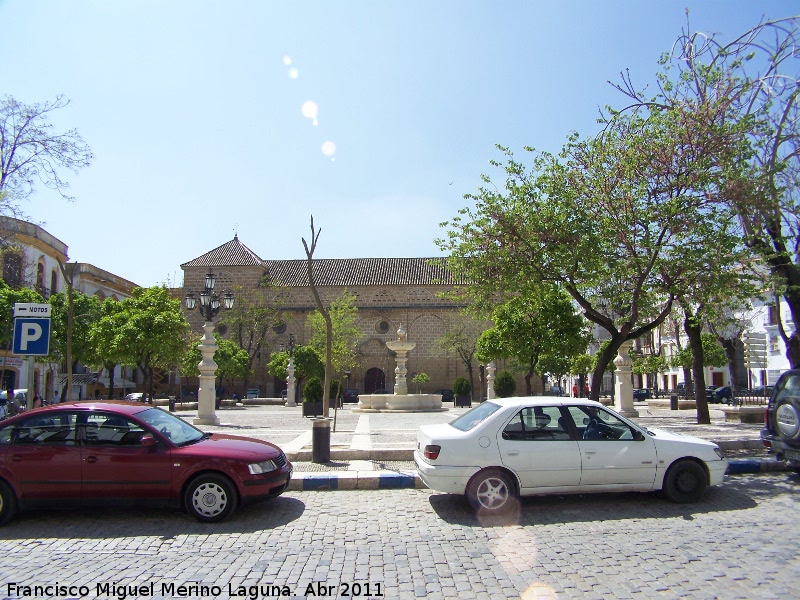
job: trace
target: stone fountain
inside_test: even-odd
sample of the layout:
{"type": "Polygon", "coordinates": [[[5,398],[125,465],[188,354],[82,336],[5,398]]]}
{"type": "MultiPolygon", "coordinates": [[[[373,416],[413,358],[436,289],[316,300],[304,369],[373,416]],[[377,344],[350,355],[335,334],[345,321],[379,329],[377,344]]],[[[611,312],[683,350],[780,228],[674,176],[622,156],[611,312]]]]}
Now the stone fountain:
{"type": "Polygon", "coordinates": [[[408,394],[407,379],[407,368],[408,352],[416,347],[416,343],[407,341],[407,332],[400,323],[397,340],[386,342],[387,348],[395,353],[396,363],[394,393],[390,395],[382,394],[360,395],[357,407],[353,408],[353,412],[431,412],[448,410],[442,403],[441,395],[433,394],[408,394]]]}

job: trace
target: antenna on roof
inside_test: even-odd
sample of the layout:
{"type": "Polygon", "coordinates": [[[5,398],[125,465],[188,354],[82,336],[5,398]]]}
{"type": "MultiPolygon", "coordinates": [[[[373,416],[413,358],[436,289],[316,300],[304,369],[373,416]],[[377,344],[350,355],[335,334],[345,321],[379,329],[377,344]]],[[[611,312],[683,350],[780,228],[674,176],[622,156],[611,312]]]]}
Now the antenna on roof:
{"type": "Polygon", "coordinates": [[[234,238],[235,240],[238,239],[238,223],[235,223],[234,226],[234,238]]]}

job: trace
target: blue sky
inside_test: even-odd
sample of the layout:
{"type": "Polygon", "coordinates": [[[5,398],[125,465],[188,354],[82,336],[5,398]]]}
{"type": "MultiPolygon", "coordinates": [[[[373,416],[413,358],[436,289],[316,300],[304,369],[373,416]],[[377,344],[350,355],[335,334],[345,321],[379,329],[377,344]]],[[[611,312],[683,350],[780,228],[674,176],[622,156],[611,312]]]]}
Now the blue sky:
{"type": "Polygon", "coordinates": [[[481,173],[493,174],[488,161],[499,157],[494,145],[557,151],[573,129],[585,136],[595,132],[599,107],[625,101],[608,83],[628,68],[636,82],[652,84],[660,54],[668,49],[686,25],[685,8],[690,8],[691,29],[717,33],[727,40],[754,25],[763,16],[776,19],[800,12],[797,1],[535,0],[260,1],[254,0],[0,0],[0,93],[30,104],[64,94],[72,103],[50,119],[61,129],[76,128],[94,151],[93,165],[70,177],[72,204],[42,187],[23,207],[29,217],[69,246],[69,260],[90,263],[144,286],[183,283],[180,265],[232,239],[234,234],[263,259],[305,258],[301,237],[308,239],[310,215],[322,230],[315,258],[436,256],[440,253],[433,240],[445,232],[438,226],[468,204],[463,195],[478,190],[481,173]],[[302,111],[309,100],[317,111],[302,111]]]}

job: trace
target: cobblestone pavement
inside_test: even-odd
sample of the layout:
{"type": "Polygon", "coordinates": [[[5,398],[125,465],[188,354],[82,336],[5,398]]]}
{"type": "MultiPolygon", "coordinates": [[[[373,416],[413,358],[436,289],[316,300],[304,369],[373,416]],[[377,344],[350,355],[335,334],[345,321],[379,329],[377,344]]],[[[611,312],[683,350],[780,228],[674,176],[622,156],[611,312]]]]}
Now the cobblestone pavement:
{"type": "Polygon", "coordinates": [[[107,598],[139,597],[121,585],[142,585],[157,598],[266,598],[284,592],[295,598],[339,596],[348,591],[353,597],[500,598],[800,598],[800,479],[792,473],[732,476],[695,505],[676,505],[651,494],[611,494],[525,498],[514,515],[504,521],[476,517],[462,497],[412,489],[339,492],[289,492],[272,502],[243,508],[222,524],[203,525],[178,512],[145,509],[24,513],[0,530],[0,597],[107,598]],[[64,594],[26,593],[26,586],[56,584],[86,587],[64,594]]]}

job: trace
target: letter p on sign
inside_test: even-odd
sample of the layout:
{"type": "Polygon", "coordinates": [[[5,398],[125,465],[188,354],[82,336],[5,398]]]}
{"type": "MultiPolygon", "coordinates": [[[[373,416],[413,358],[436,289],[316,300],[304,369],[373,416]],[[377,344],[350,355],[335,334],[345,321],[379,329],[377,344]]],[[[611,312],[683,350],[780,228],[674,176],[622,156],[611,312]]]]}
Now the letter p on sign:
{"type": "Polygon", "coordinates": [[[49,355],[50,319],[30,318],[16,318],[14,324],[14,339],[12,353],[19,355],[49,355]]]}

